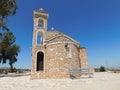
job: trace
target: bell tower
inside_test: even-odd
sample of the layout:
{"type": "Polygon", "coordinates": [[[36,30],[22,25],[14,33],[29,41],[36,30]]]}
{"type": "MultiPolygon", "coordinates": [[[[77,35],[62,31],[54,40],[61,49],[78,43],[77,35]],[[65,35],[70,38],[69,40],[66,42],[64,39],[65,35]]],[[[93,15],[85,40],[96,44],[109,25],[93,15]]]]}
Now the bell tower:
{"type": "Polygon", "coordinates": [[[40,10],[35,10],[33,13],[34,28],[33,33],[32,49],[32,73],[35,73],[40,71],[44,71],[44,67],[46,66],[44,66],[45,60],[45,50],[44,46],[45,38],[47,30],[47,25],[48,13],[43,10],[44,9],[38,9],[40,10]]]}
{"type": "Polygon", "coordinates": [[[44,45],[46,30],[47,32],[47,25],[48,13],[46,12],[41,8],[42,9],[36,10],[34,11],[33,14],[34,25],[33,38],[33,45],[41,45],[39,44],[44,45]]]}

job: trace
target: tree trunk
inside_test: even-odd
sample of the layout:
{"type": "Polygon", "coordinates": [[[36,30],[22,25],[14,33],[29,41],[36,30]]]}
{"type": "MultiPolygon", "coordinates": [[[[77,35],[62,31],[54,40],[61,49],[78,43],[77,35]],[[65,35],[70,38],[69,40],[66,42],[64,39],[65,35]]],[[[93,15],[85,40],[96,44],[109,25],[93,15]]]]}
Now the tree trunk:
{"type": "Polygon", "coordinates": [[[10,67],[10,71],[13,72],[13,67],[12,63],[9,63],[10,67]]]}

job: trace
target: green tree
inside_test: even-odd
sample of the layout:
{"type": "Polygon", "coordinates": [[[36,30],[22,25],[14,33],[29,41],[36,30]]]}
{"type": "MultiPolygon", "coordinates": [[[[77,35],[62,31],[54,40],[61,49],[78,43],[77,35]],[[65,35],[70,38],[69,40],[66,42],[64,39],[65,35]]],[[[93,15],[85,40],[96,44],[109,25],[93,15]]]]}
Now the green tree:
{"type": "Polygon", "coordinates": [[[7,17],[11,15],[15,15],[16,13],[17,6],[16,1],[17,0],[0,0],[0,28],[3,30],[9,30],[6,26],[7,21],[7,17]]]}
{"type": "Polygon", "coordinates": [[[7,30],[3,32],[4,31],[0,32],[0,63],[6,63],[7,60],[9,60],[9,64],[12,70],[13,68],[13,62],[14,64],[17,60],[16,55],[17,57],[20,47],[15,44],[14,43],[16,39],[13,34],[14,33],[10,32],[8,27],[6,27],[6,25],[8,21],[8,16],[13,15],[17,14],[16,13],[17,5],[16,0],[0,0],[0,29],[3,30],[7,30]]]}
{"type": "Polygon", "coordinates": [[[16,39],[13,34],[12,32],[8,31],[5,33],[4,32],[3,39],[0,43],[0,54],[1,52],[0,57],[0,62],[4,63],[2,64],[6,63],[7,60],[9,60],[9,64],[11,68],[11,71],[13,71],[13,62],[14,64],[17,60],[17,58],[16,58],[18,54],[20,51],[20,47],[15,44],[14,44],[16,39]]]}

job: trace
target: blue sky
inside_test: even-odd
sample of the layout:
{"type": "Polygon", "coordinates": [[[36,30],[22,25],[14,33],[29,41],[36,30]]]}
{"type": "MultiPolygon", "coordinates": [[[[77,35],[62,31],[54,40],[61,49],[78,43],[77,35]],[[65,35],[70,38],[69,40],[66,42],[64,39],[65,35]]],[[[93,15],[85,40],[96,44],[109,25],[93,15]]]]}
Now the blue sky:
{"type": "MultiPolygon", "coordinates": [[[[32,46],[32,42],[33,24],[32,13],[33,15],[33,10],[38,10],[36,9],[42,8],[49,13],[48,26],[49,31],[53,26],[56,30],[63,32],[69,36],[80,42],[80,45],[87,48],[87,52],[89,64],[90,67],[98,67],[101,65],[109,66],[120,67],[120,0],[23,0],[17,0],[18,7],[17,12],[15,16],[11,16],[8,18],[10,22],[8,26],[12,31],[16,37],[16,42],[21,48],[21,52],[19,53],[18,60],[14,65],[15,67],[20,68],[31,68],[31,51],[30,47],[32,46]]],[[[0,64],[0,66],[7,66],[7,64],[5,65],[0,64]]]]}

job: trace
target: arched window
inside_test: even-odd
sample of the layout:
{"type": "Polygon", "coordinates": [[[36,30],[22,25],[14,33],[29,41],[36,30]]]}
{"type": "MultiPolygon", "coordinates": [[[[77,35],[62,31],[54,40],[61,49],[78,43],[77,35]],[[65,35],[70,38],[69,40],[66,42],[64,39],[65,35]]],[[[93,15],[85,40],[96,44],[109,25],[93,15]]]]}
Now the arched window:
{"type": "Polygon", "coordinates": [[[68,58],[72,58],[71,47],[68,46],[67,49],[67,56],[68,58]]]}
{"type": "Polygon", "coordinates": [[[36,71],[41,71],[42,70],[43,72],[44,68],[44,53],[40,51],[40,52],[37,53],[37,66],[36,71]]]}
{"type": "Polygon", "coordinates": [[[37,44],[42,44],[43,42],[42,37],[38,35],[37,38],[37,44]]]}
{"type": "Polygon", "coordinates": [[[39,19],[38,22],[38,28],[43,28],[43,24],[44,24],[42,19],[39,19]]]}
{"type": "Polygon", "coordinates": [[[39,23],[38,22],[38,27],[41,28],[43,27],[43,24],[39,23]]]}
{"type": "Polygon", "coordinates": [[[36,43],[39,44],[43,44],[43,32],[41,31],[40,30],[37,34],[37,39],[36,43]]]}

